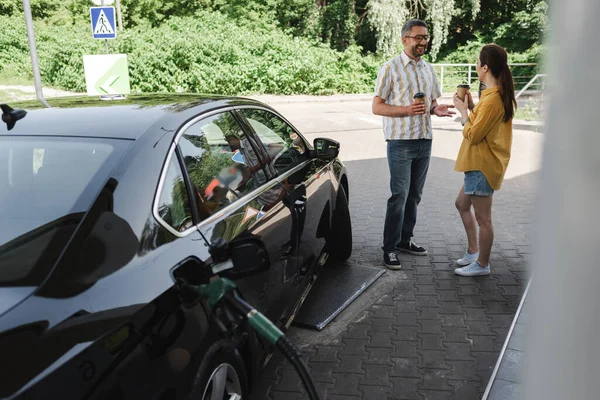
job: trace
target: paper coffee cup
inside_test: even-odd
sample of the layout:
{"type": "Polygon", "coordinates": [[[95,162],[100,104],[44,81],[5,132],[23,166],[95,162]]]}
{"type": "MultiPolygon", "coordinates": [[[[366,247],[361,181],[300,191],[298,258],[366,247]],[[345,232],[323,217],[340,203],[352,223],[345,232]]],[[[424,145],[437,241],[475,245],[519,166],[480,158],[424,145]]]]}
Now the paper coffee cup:
{"type": "Polygon", "coordinates": [[[421,92],[417,92],[413,97],[414,101],[416,102],[425,103],[425,94],[421,92]]]}
{"type": "Polygon", "coordinates": [[[466,91],[470,89],[470,85],[465,84],[461,84],[457,86],[457,94],[460,100],[463,101],[465,100],[466,91]]]}

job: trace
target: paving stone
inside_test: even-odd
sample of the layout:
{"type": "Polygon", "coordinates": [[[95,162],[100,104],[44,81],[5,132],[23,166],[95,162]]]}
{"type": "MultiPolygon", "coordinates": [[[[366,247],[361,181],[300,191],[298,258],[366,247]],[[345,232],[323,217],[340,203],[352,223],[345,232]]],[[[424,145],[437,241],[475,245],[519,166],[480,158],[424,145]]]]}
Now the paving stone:
{"type": "Polygon", "coordinates": [[[464,312],[459,302],[444,302],[440,303],[440,313],[445,314],[457,314],[464,315],[464,312]]]}
{"type": "Polygon", "coordinates": [[[335,381],[334,387],[327,392],[336,395],[341,395],[358,396],[362,398],[362,392],[358,389],[359,381],[365,376],[362,374],[340,373],[334,373],[333,377],[335,381]]]}
{"type": "Polygon", "coordinates": [[[420,319],[419,322],[420,328],[419,332],[422,333],[427,333],[440,335],[438,334],[441,332],[441,328],[442,322],[440,319],[434,320],[428,320],[420,319]]]}
{"type": "Polygon", "coordinates": [[[490,351],[486,352],[472,352],[472,356],[473,356],[476,362],[476,369],[490,372],[494,369],[497,362],[499,356],[498,352],[493,352],[490,351]]]}
{"type": "Polygon", "coordinates": [[[513,315],[507,314],[490,314],[489,317],[491,321],[490,327],[493,328],[503,328],[510,327],[513,321],[514,317],[513,315]]]}
{"type": "Polygon", "coordinates": [[[416,312],[408,313],[396,313],[396,317],[394,322],[393,325],[396,326],[418,326],[417,321],[418,316],[419,318],[419,312],[415,311],[416,312]]]}
{"type": "Polygon", "coordinates": [[[420,393],[422,395],[424,400],[446,400],[450,398],[451,396],[451,392],[447,391],[439,391],[421,390],[420,393]]]}
{"type": "Polygon", "coordinates": [[[421,356],[421,361],[420,365],[422,368],[441,369],[447,369],[450,367],[446,362],[446,350],[421,350],[420,348],[419,353],[421,356]]]}
{"type": "Polygon", "coordinates": [[[417,332],[418,328],[411,326],[396,326],[395,329],[396,332],[391,338],[392,341],[418,340],[417,336],[417,332]]]}
{"type": "Polygon", "coordinates": [[[466,327],[465,323],[466,315],[454,314],[440,314],[440,316],[442,320],[442,325],[446,326],[465,327],[466,327]]]}
{"type": "Polygon", "coordinates": [[[466,309],[465,316],[464,320],[467,322],[472,321],[490,321],[490,317],[488,315],[486,308],[481,307],[483,308],[470,308],[466,309]]]}
{"type": "Polygon", "coordinates": [[[362,374],[365,372],[363,366],[368,354],[338,354],[339,364],[334,370],[347,372],[349,373],[362,374]]]}
{"type": "Polygon", "coordinates": [[[418,378],[422,377],[419,371],[419,359],[409,358],[399,358],[392,357],[392,361],[395,365],[390,369],[389,376],[392,377],[399,377],[418,378]]]}
{"type": "Polygon", "coordinates": [[[449,302],[454,301],[459,302],[459,299],[456,290],[440,290],[438,291],[439,301],[442,302],[449,302]]]}
{"type": "Polygon", "coordinates": [[[437,289],[440,290],[456,290],[457,287],[460,287],[452,280],[436,280],[435,282],[437,285],[437,289]]]}
{"type": "Polygon", "coordinates": [[[393,388],[389,395],[388,400],[419,400],[423,398],[419,393],[418,385],[422,382],[422,378],[398,378],[392,377],[390,379],[393,384],[393,388]]]}
{"type": "Polygon", "coordinates": [[[343,343],[345,344],[344,348],[339,351],[338,358],[340,354],[356,354],[361,355],[365,354],[365,347],[369,342],[368,340],[358,339],[344,338],[343,343]]]}
{"type": "Polygon", "coordinates": [[[448,376],[450,372],[448,369],[433,369],[425,368],[423,371],[423,381],[421,385],[422,390],[423,389],[441,391],[449,391],[453,389],[448,383],[448,376]]]}
{"type": "Polygon", "coordinates": [[[419,342],[415,341],[392,341],[395,347],[395,351],[391,353],[391,357],[396,358],[419,358],[418,350],[419,342]]]}
{"type": "Polygon", "coordinates": [[[476,368],[475,369],[476,365],[475,361],[446,361],[450,367],[449,379],[476,380],[475,372],[476,368]]]}
{"type": "Polygon", "coordinates": [[[472,352],[481,351],[486,352],[495,347],[495,336],[485,336],[475,335],[469,332],[466,337],[472,342],[472,352]]]}
{"type": "Polygon", "coordinates": [[[397,315],[396,314],[392,320],[392,318],[388,319],[378,319],[374,318],[370,319],[367,332],[369,336],[369,340],[373,339],[372,338],[372,333],[386,333],[389,335],[395,332],[393,325],[396,324],[397,315]]]}
{"type": "MultiPolygon", "coordinates": [[[[334,383],[332,372],[338,367],[338,363],[328,362],[310,362],[309,365],[311,375],[316,382],[334,383]]],[[[363,373],[364,371],[360,370],[357,372],[363,373]]]]}
{"type": "Polygon", "coordinates": [[[392,390],[392,386],[373,386],[365,384],[360,384],[359,388],[363,393],[363,399],[386,399],[389,395],[392,390]]]}
{"type": "Polygon", "coordinates": [[[417,285],[416,289],[418,294],[424,294],[435,295],[437,294],[437,290],[436,286],[432,284],[433,285],[417,285]]]}
{"type": "Polygon", "coordinates": [[[438,307],[419,307],[419,319],[435,319],[439,318],[439,314],[441,309],[438,307]]]}
{"type": "Polygon", "coordinates": [[[370,332],[371,340],[368,347],[378,347],[382,348],[385,347],[390,349],[394,347],[392,343],[392,339],[395,335],[393,333],[385,332],[374,332],[370,332]]]}
{"type": "Polygon", "coordinates": [[[394,319],[395,307],[393,306],[386,306],[374,305],[371,310],[371,317],[373,318],[394,319]]]}
{"type": "MultiPolygon", "coordinates": [[[[474,383],[470,381],[458,380],[448,380],[448,384],[453,388],[453,394],[452,399],[459,400],[481,399],[482,396],[480,395],[478,386],[473,384],[474,383]]],[[[514,398],[515,400],[518,398],[514,398]]]]}
{"type": "Polygon", "coordinates": [[[473,343],[468,337],[468,329],[461,327],[451,327],[443,326],[442,329],[446,336],[445,339],[442,340],[443,344],[448,343],[473,343]]]}
{"type": "MultiPolygon", "coordinates": [[[[367,325],[361,324],[355,324],[349,326],[346,332],[345,337],[351,339],[357,339],[366,340],[366,341],[370,340],[370,336],[368,334],[368,330],[371,328],[367,325]]],[[[336,353],[339,349],[335,349],[336,353]]]]}
{"type": "Polygon", "coordinates": [[[301,384],[296,371],[294,370],[281,370],[281,378],[277,386],[277,391],[294,392],[302,392],[301,384]]]}
{"type": "Polygon", "coordinates": [[[418,335],[421,340],[421,344],[420,349],[427,350],[445,350],[440,341],[445,338],[439,334],[425,334],[419,333],[418,335]]]}
{"type": "Polygon", "coordinates": [[[430,275],[415,275],[416,285],[423,285],[421,284],[427,285],[436,283],[432,274],[428,274],[430,275]]]}
{"type": "Polygon", "coordinates": [[[373,386],[387,386],[391,388],[392,384],[389,380],[390,369],[389,366],[371,365],[365,365],[366,373],[365,378],[361,379],[359,383],[360,386],[368,385],[373,386]]]}
{"type": "Polygon", "coordinates": [[[422,295],[424,296],[419,295],[418,297],[417,295],[417,308],[430,307],[436,307],[440,304],[438,301],[438,295],[431,295],[433,296],[426,295],[422,295]]]}
{"type": "Polygon", "coordinates": [[[295,400],[300,398],[300,393],[296,394],[288,392],[276,390],[274,390],[269,393],[269,398],[273,400],[295,400]]]}
{"type": "Polygon", "coordinates": [[[336,395],[334,394],[329,394],[326,396],[326,400],[359,400],[363,399],[362,395],[362,391],[360,396],[336,395]]]}
{"type": "Polygon", "coordinates": [[[461,296],[461,304],[462,308],[483,308],[484,306],[484,301],[483,294],[479,294],[477,295],[461,296]]]}
{"type": "Polygon", "coordinates": [[[472,335],[490,335],[495,336],[496,334],[492,329],[490,324],[489,322],[479,321],[470,321],[466,322],[469,327],[469,330],[472,335]]]}
{"type": "Polygon", "coordinates": [[[471,347],[472,347],[470,343],[454,343],[448,342],[443,344],[447,349],[445,357],[446,360],[467,361],[471,361],[474,359],[471,353],[471,347]]]}

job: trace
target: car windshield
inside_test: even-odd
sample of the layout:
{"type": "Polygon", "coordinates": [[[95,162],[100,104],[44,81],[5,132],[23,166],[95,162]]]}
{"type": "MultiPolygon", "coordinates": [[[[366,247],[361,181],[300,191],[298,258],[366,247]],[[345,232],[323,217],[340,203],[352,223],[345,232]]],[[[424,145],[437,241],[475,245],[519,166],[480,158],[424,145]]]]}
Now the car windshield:
{"type": "Polygon", "coordinates": [[[11,137],[0,137],[0,287],[11,286],[38,286],[53,266],[84,215],[94,201],[115,165],[130,141],[89,138],[49,137],[11,137]]]}

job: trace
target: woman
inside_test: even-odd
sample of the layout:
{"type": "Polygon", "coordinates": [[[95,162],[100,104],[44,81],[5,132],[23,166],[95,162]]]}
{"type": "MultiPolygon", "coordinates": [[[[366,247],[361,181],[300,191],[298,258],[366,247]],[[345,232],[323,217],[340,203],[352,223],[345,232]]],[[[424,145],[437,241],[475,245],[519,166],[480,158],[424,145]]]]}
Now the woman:
{"type": "Polygon", "coordinates": [[[462,276],[490,275],[490,265],[489,260],[494,234],[491,212],[492,208],[492,199],[494,191],[500,189],[510,157],[512,140],[512,120],[516,107],[513,78],[507,63],[507,53],[503,48],[491,43],[481,49],[476,68],[479,80],[485,85],[486,89],[482,91],[479,103],[474,107],[471,95],[468,91],[463,102],[455,95],[453,100],[456,108],[461,114],[464,138],[456,161],[455,170],[464,173],[464,184],[461,188],[455,203],[464,225],[468,240],[468,248],[463,257],[456,262],[462,267],[455,269],[455,273],[462,276]],[[479,226],[479,242],[477,238],[476,221],[479,226]]]}

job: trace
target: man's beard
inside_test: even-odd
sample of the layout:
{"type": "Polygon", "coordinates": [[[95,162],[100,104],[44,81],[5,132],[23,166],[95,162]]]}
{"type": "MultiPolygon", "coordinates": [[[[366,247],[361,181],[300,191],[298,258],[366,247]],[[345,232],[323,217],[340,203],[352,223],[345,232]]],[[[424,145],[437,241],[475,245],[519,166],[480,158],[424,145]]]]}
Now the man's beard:
{"type": "Polygon", "coordinates": [[[426,48],[425,46],[417,45],[418,46],[414,46],[411,51],[413,55],[416,58],[420,58],[423,54],[424,56],[426,48]],[[419,53],[418,48],[422,48],[423,49],[422,53],[419,53]]]}

